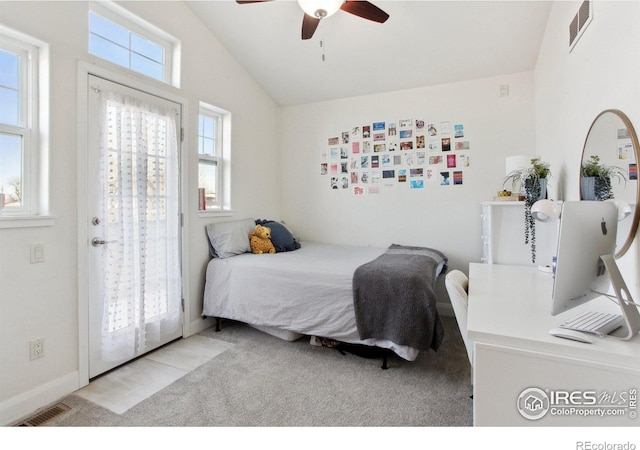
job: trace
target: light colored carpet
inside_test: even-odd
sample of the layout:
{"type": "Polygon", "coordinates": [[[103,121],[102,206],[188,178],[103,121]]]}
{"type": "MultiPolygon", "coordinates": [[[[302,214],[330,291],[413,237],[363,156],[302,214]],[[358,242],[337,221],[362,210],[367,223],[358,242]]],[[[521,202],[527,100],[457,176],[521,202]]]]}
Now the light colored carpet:
{"type": "Polygon", "coordinates": [[[453,317],[444,317],[445,339],[438,352],[422,352],[416,361],[408,362],[396,357],[389,359],[389,370],[381,370],[379,359],[365,359],[349,354],[343,355],[333,349],[311,346],[307,337],[294,342],[283,341],[242,324],[224,321],[222,332],[217,333],[210,329],[200,333],[200,337],[231,344],[226,350],[180,377],[167,386],[119,414],[88,400],[78,393],[60,400],[73,408],[45,425],[50,426],[92,426],[239,427],[390,427],[471,426],[472,420],[470,369],[464,346],[453,317]]]}

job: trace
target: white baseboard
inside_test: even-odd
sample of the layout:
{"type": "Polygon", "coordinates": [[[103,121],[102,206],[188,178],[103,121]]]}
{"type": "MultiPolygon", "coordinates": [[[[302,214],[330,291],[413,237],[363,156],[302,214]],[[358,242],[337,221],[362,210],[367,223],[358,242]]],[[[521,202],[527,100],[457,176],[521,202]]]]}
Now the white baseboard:
{"type": "Polygon", "coordinates": [[[189,333],[184,335],[185,338],[198,333],[202,331],[215,325],[215,320],[212,318],[205,319],[199,319],[190,322],[190,326],[189,333]]]}
{"type": "Polygon", "coordinates": [[[64,376],[51,381],[4,401],[0,402],[0,426],[8,426],[27,418],[37,411],[53,403],[79,389],[79,373],[75,371],[64,376]]]}

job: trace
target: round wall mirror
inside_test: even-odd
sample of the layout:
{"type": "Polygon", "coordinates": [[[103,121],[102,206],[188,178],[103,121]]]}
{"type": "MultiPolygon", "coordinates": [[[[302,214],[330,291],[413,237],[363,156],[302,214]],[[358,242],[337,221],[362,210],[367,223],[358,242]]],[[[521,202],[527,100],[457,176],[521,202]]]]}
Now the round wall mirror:
{"type": "Polygon", "coordinates": [[[615,257],[619,258],[628,250],[636,234],[639,220],[638,202],[640,195],[638,188],[638,169],[637,164],[640,152],[638,138],[630,121],[625,114],[617,110],[605,110],[596,117],[589,130],[584,145],[581,164],[581,180],[580,191],[582,200],[605,200],[610,198],[627,202],[631,208],[631,214],[618,223],[616,253],[615,257]]]}

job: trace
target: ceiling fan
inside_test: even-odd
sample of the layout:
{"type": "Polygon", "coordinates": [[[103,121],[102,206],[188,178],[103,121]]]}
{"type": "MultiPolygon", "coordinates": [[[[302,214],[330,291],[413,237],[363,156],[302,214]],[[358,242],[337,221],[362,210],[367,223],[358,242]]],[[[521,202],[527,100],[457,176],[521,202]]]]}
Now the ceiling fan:
{"type": "MultiPolygon", "coordinates": [[[[350,1],[340,0],[297,0],[304,13],[302,28],[302,40],[310,39],[313,35],[322,19],[328,17],[341,10],[365,19],[380,23],[384,23],[390,16],[379,8],[368,1],[354,0],[350,1]]],[[[235,0],[240,4],[244,4],[268,2],[273,0],[235,0]]]]}

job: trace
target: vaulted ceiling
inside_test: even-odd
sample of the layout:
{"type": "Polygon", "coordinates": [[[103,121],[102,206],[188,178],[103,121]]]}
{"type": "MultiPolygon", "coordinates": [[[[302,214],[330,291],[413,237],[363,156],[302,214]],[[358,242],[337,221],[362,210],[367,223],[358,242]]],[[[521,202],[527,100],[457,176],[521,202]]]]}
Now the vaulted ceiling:
{"type": "Polygon", "coordinates": [[[239,62],[281,106],[297,105],[340,98],[456,82],[532,70],[535,64],[551,6],[549,1],[371,1],[391,17],[383,24],[366,20],[342,11],[322,20],[312,39],[301,40],[302,11],[296,1],[280,0],[242,5],[232,0],[204,1],[186,1],[193,11],[239,62]]]}

